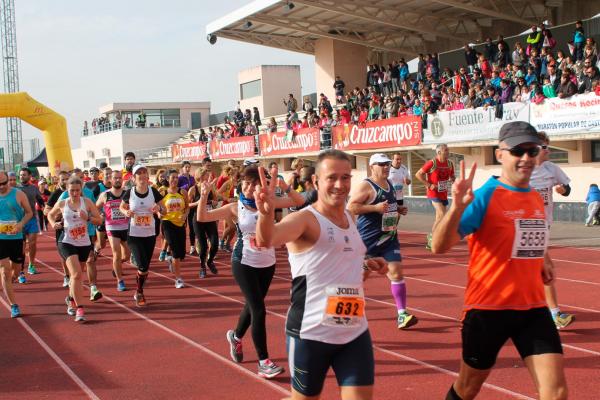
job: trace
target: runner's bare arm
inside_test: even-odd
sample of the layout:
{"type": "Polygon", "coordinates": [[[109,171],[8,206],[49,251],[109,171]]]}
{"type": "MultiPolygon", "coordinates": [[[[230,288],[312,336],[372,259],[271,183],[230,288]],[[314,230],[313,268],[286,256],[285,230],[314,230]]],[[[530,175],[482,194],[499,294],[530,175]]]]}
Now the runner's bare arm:
{"type": "Polygon", "coordinates": [[[106,192],[102,192],[104,193],[101,193],[96,203],[96,208],[97,206],[100,210],[103,207],[106,201],[106,192]]]}
{"type": "Polygon", "coordinates": [[[49,221],[51,225],[54,229],[62,229],[62,221],[58,220],[58,217],[62,214],[61,210],[64,204],[65,200],[61,200],[56,202],[54,206],[47,216],[49,221]]]}
{"type": "Polygon", "coordinates": [[[90,217],[88,218],[88,222],[92,223],[94,225],[98,225],[102,224],[103,220],[103,218],[100,214],[97,207],[96,206],[90,199],[86,198],[84,198],[87,208],[89,211],[90,217]]]}
{"type": "Polygon", "coordinates": [[[373,205],[366,204],[370,199],[373,191],[369,183],[363,180],[352,192],[346,208],[354,215],[358,215],[375,212],[384,214],[387,202],[384,202],[373,205]]]}
{"type": "Polygon", "coordinates": [[[33,212],[29,204],[29,202],[25,194],[21,191],[17,191],[16,195],[17,203],[22,207],[24,211],[24,215],[20,222],[19,220],[17,224],[19,226],[19,231],[21,231],[24,226],[33,216],[33,212]]]}
{"type": "Polygon", "coordinates": [[[458,231],[462,215],[467,206],[471,203],[474,197],[472,188],[472,184],[477,165],[473,164],[468,178],[465,178],[465,168],[464,161],[460,162],[460,176],[454,183],[452,187],[452,193],[453,201],[450,208],[434,231],[432,237],[432,252],[436,254],[445,253],[462,239],[458,231]]]}
{"type": "Polygon", "coordinates": [[[197,214],[196,218],[198,222],[206,222],[217,221],[227,219],[231,219],[237,216],[237,203],[231,203],[217,209],[208,211],[206,206],[207,202],[208,194],[211,189],[210,185],[204,181],[202,184],[200,201],[198,205],[197,214]]]}

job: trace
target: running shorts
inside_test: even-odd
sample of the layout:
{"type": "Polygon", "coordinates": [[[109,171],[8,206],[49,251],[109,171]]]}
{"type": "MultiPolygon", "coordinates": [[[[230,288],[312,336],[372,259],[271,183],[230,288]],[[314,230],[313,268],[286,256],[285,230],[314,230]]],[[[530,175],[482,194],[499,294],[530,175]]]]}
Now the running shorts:
{"type": "Polygon", "coordinates": [[[462,333],[462,356],[465,363],[474,369],[485,370],[490,369],[495,363],[498,353],[509,338],[512,340],[522,359],[534,355],[553,353],[563,354],[562,347],[559,335],[548,308],[543,307],[526,310],[471,310],[467,311],[463,320],[462,333]]]}
{"type": "Polygon", "coordinates": [[[138,269],[141,272],[148,272],[156,242],[156,236],[140,237],[128,236],[127,242],[131,252],[132,262],[138,269]]]}
{"type": "Polygon", "coordinates": [[[58,245],[58,250],[61,257],[65,260],[71,256],[76,255],[79,262],[86,262],[89,256],[92,249],[92,245],[82,246],[75,246],[69,243],[59,242],[58,245]]]}
{"type": "Polygon", "coordinates": [[[345,344],[333,344],[287,336],[287,347],[292,386],[297,391],[305,396],[316,396],[321,393],[326,375],[330,367],[332,367],[339,386],[372,386],[374,382],[374,358],[371,337],[368,329],[362,334],[352,341],[345,344]]]}
{"type": "Polygon", "coordinates": [[[367,249],[367,256],[371,258],[378,257],[382,257],[388,262],[401,262],[402,258],[400,250],[400,245],[397,239],[393,238],[378,246],[372,246],[367,249]]]}
{"type": "Polygon", "coordinates": [[[34,215],[23,227],[23,234],[27,235],[30,234],[36,234],[40,232],[39,225],[36,217],[34,215]]]}
{"type": "Polygon", "coordinates": [[[110,231],[112,230],[107,230],[107,236],[117,238],[125,242],[128,240],[128,229],[124,229],[126,230],[116,230],[110,231]]]}
{"type": "Polygon", "coordinates": [[[448,206],[449,203],[447,199],[443,200],[442,200],[438,198],[427,198],[433,203],[440,203],[445,206],[448,206]]]}
{"type": "Polygon", "coordinates": [[[17,264],[21,264],[24,260],[23,245],[23,239],[0,239],[0,260],[8,258],[12,262],[17,264]]]}
{"type": "Polygon", "coordinates": [[[180,227],[172,223],[171,221],[163,220],[161,223],[164,237],[168,244],[172,254],[173,258],[182,260],[185,258],[186,250],[186,229],[185,225],[180,227]]]}

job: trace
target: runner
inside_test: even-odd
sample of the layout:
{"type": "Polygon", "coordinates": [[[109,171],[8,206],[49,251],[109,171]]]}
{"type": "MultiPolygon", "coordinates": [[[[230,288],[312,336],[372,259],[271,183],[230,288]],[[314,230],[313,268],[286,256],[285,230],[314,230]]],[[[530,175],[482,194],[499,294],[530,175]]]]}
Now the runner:
{"type": "MultiPolygon", "coordinates": [[[[58,183],[49,198],[44,209],[45,216],[47,216],[54,206],[58,201],[63,192],[67,191],[67,185],[70,175],[66,171],[61,171],[58,175],[58,183]]],[[[63,283],[62,287],[69,287],[69,271],[65,261],[62,257],[60,258],[63,271],[63,283]]],[[[57,228],[56,226],[54,227],[55,233],[55,240],[57,248],[58,249],[59,240],[63,232],[63,228],[57,228]]],[[[57,218],[57,222],[62,216],[59,215],[57,218]]]]}
{"type": "Polygon", "coordinates": [[[383,257],[388,264],[388,277],[391,283],[391,292],[397,308],[397,329],[406,329],[416,324],[418,320],[415,316],[407,312],[407,290],[403,274],[402,259],[397,233],[398,220],[401,214],[405,215],[407,211],[406,207],[398,206],[393,185],[389,179],[391,161],[384,153],[375,153],[370,158],[369,163],[371,170],[371,177],[362,181],[353,192],[348,203],[348,210],[357,216],[357,227],[361,237],[367,249],[367,257],[383,257]]]}
{"type": "MultiPolygon", "coordinates": [[[[235,201],[234,197],[235,189],[238,183],[235,179],[235,170],[227,164],[223,169],[221,174],[216,182],[217,195],[221,200],[220,202],[223,207],[235,201]]],[[[219,246],[220,249],[230,253],[232,252],[231,245],[230,243],[233,238],[236,229],[234,221],[226,218],[222,221],[224,222],[224,227],[219,246]]]]}
{"type": "MultiPolygon", "coordinates": [[[[274,162],[270,162],[268,166],[269,168],[268,172],[272,178],[273,174],[277,173],[278,168],[278,166],[277,162],[272,161],[274,162]]],[[[282,209],[279,209],[275,210],[275,218],[276,222],[280,222],[283,216],[283,211],[282,209]]],[[[278,197],[284,197],[283,191],[278,187],[276,187],[275,191],[275,196],[278,197]]],[[[277,179],[279,179],[283,180],[284,178],[281,174],[277,174],[277,179]]]]}
{"type": "Polygon", "coordinates": [[[125,165],[122,171],[123,177],[123,185],[125,189],[130,189],[134,185],[133,168],[136,162],[136,155],[132,152],[126,152],[124,156],[125,165]]]}
{"type": "Polygon", "coordinates": [[[11,171],[9,171],[8,174],[8,183],[9,187],[17,187],[17,176],[15,172],[11,171]]]}
{"type": "MultiPolygon", "coordinates": [[[[25,236],[24,247],[27,243],[28,268],[26,273],[33,275],[38,273],[34,264],[37,251],[37,237],[40,231],[37,219],[34,215],[25,225],[23,228],[23,233],[25,236]]],[[[27,196],[31,210],[35,210],[36,203],[43,207],[44,203],[37,185],[34,185],[30,182],[32,177],[31,172],[28,168],[24,167],[20,169],[19,174],[20,184],[16,187],[20,190],[27,196]]],[[[18,274],[18,279],[19,283],[26,283],[26,280],[24,272],[24,261],[18,274]]]]}
{"type": "MultiPolygon", "coordinates": [[[[96,301],[102,298],[102,293],[97,287],[97,268],[96,264],[97,254],[93,251],[89,253],[86,263],[86,269],[90,290],[90,301],[96,301]]],[[[88,199],[95,205],[97,200],[92,190],[84,184],[81,190],[83,197],[88,199]]],[[[90,237],[90,241],[92,244],[92,249],[94,249],[94,245],[96,241],[96,228],[94,224],[88,221],[87,226],[87,232],[90,237]]],[[[72,173],[83,182],[83,174],[80,168],[75,168],[72,173]]],[[[58,200],[66,200],[69,196],[68,190],[61,194],[58,200]]]]}
{"type": "MultiPolygon", "coordinates": [[[[156,226],[157,238],[160,234],[161,240],[161,250],[159,254],[158,260],[162,262],[162,261],[166,261],[167,255],[168,245],[166,241],[162,232],[162,228],[160,223],[160,219],[155,214],[155,222],[156,226]]],[[[167,171],[162,168],[158,170],[155,178],[156,182],[152,186],[160,192],[162,190],[168,188],[169,185],[167,175],[167,171]]]]}
{"type": "Polygon", "coordinates": [[[218,227],[216,221],[204,222],[198,222],[197,217],[197,208],[199,204],[202,183],[207,182],[211,189],[207,197],[207,210],[213,210],[217,204],[215,186],[215,180],[209,181],[210,171],[204,167],[202,167],[196,170],[195,178],[196,184],[188,192],[190,212],[194,217],[193,221],[196,238],[198,239],[200,248],[199,258],[201,267],[199,273],[200,278],[206,278],[206,268],[207,266],[214,275],[219,274],[214,262],[219,246],[218,227]]]}
{"type": "MultiPolygon", "coordinates": [[[[186,191],[186,192],[195,185],[194,177],[190,173],[191,167],[191,163],[188,161],[183,161],[181,165],[181,173],[178,179],[178,187],[186,191]]],[[[198,254],[197,249],[197,243],[193,225],[192,213],[189,213],[187,223],[189,231],[190,248],[189,255],[198,254]]]]}
{"type": "Polygon", "coordinates": [[[15,301],[12,279],[15,267],[18,268],[22,263],[24,258],[23,249],[23,228],[26,224],[33,216],[33,212],[30,207],[29,201],[24,193],[14,188],[9,186],[8,174],[4,171],[0,170],[0,270],[1,280],[5,295],[11,307],[11,318],[19,317],[21,313],[19,306],[15,301]]]}
{"type": "Polygon", "coordinates": [[[161,223],[165,239],[171,251],[171,255],[166,259],[169,264],[169,269],[174,275],[176,279],[175,286],[177,289],[184,288],[184,283],[181,273],[181,262],[185,259],[186,231],[186,223],[189,211],[188,201],[187,199],[188,195],[186,190],[179,187],[179,175],[177,171],[173,169],[168,171],[169,187],[159,193],[163,196],[162,203],[166,211],[160,213],[161,223]]]}
{"type": "Polygon", "coordinates": [[[304,165],[303,159],[297,158],[292,161],[291,166],[292,172],[290,173],[286,182],[288,185],[292,186],[293,190],[302,191],[301,184],[300,186],[299,180],[302,169],[304,165]]]}
{"type": "MultiPolygon", "coordinates": [[[[553,220],[553,192],[559,193],[563,196],[567,196],[571,193],[570,180],[559,166],[549,161],[550,150],[549,145],[550,140],[545,132],[538,132],[542,144],[540,153],[537,158],[536,167],[532,173],[530,182],[531,186],[539,192],[544,202],[547,225],[549,230],[553,220]]],[[[549,284],[545,285],[545,293],[547,302],[557,329],[561,329],[567,327],[576,318],[571,314],[561,312],[558,303],[556,289],[553,282],[549,284]]],[[[554,270],[554,264],[549,254],[549,250],[545,254],[545,262],[550,264],[554,270]]]]}
{"type": "Polygon", "coordinates": [[[316,165],[316,173],[313,179],[319,193],[317,202],[303,210],[287,215],[280,223],[274,224],[274,184],[267,185],[261,177],[262,186],[256,189],[257,206],[260,211],[257,226],[257,245],[275,247],[286,243],[288,250],[292,276],[291,303],[287,316],[286,327],[288,355],[293,399],[317,399],[320,395],[327,372],[332,367],[341,390],[341,399],[371,399],[373,395],[374,373],[374,360],[372,344],[364,309],[365,305],[363,283],[371,270],[387,273],[386,261],[381,258],[365,259],[366,248],[354,223],[352,215],[346,209],[346,201],[350,191],[352,165],[348,155],[338,150],[325,150],[318,155],[316,165]]]}
{"type": "Polygon", "coordinates": [[[68,199],[58,201],[48,215],[49,220],[53,227],[63,230],[58,246],[59,253],[66,262],[70,274],[69,293],[65,300],[68,315],[75,316],[75,321],[84,322],[85,318],[83,306],[83,291],[82,272],[84,264],[89,257],[92,249],[92,244],[88,230],[88,224],[100,224],[102,219],[95,205],[89,198],[82,196],[83,183],[79,176],[75,175],[70,177],[67,186],[68,199]],[[58,216],[63,215],[61,220],[58,216]]]}
{"type": "MultiPolygon", "coordinates": [[[[44,206],[41,206],[39,202],[36,202],[35,207],[36,212],[37,216],[37,219],[39,223],[40,232],[43,231],[48,230],[48,223],[46,215],[44,215],[44,206]]],[[[38,183],[38,189],[41,195],[42,201],[45,205],[46,204],[51,194],[50,190],[48,189],[48,185],[45,179],[43,177],[38,183]]]]}
{"type": "Polygon", "coordinates": [[[103,210],[105,226],[106,231],[112,252],[112,257],[113,275],[117,280],[117,291],[126,291],[126,286],[123,278],[122,267],[122,261],[130,258],[130,252],[127,243],[129,224],[129,219],[121,212],[120,207],[124,192],[122,180],[122,172],[118,170],[111,171],[110,182],[111,188],[101,194],[96,204],[99,209],[103,210]]]}
{"type": "MultiPolygon", "coordinates": [[[[257,212],[254,196],[255,187],[259,182],[259,171],[257,166],[247,166],[242,173],[241,184],[240,201],[232,203],[215,210],[207,211],[206,207],[211,187],[206,181],[202,183],[200,202],[198,206],[197,217],[198,222],[216,221],[224,218],[237,220],[238,239],[231,257],[233,275],[245,298],[245,303],[239,317],[236,329],[228,331],[226,336],[230,346],[231,357],[236,362],[242,362],[243,358],[242,345],[242,340],[247,330],[251,326],[252,337],[259,361],[258,368],[258,375],[270,379],[283,372],[283,368],[275,364],[269,357],[267,348],[266,315],[266,310],[264,301],[271,283],[275,270],[275,251],[273,247],[257,247],[255,239],[255,233],[257,217],[257,212]]],[[[273,188],[278,182],[290,197],[280,198],[271,202],[277,209],[302,204],[303,200],[298,193],[290,193],[292,188],[279,179],[273,184],[273,188]]]]}
{"type": "Polygon", "coordinates": [[[404,188],[411,184],[410,173],[407,167],[402,164],[402,157],[401,153],[394,153],[392,159],[392,163],[389,174],[389,179],[393,185],[395,194],[396,201],[398,206],[404,206],[404,188]]]}
{"type": "Polygon", "coordinates": [[[499,148],[495,150],[496,159],[501,163],[501,177],[491,177],[481,188],[473,192],[472,186],[476,165],[472,166],[469,178],[465,177],[464,161],[460,167],[460,178],[452,185],[453,202],[448,212],[433,232],[432,251],[437,254],[445,253],[467,235],[470,254],[467,287],[465,297],[462,333],[462,358],[459,376],[450,389],[446,400],[474,399],[489,375],[502,346],[510,337],[533,378],[540,399],[567,399],[561,341],[545,302],[544,284],[552,281],[554,274],[551,264],[543,263],[548,241],[548,231],[542,198],[530,188],[530,177],[540,150],[540,140],[534,127],[524,122],[509,122],[500,129],[499,148]]]}
{"type": "MultiPolygon", "coordinates": [[[[449,151],[447,144],[440,144],[436,146],[436,157],[426,162],[420,170],[415,174],[416,178],[424,184],[427,190],[427,197],[431,202],[435,210],[435,219],[432,229],[432,233],[438,224],[446,213],[448,204],[448,191],[455,179],[455,175],[453,163],[448,159],[449,151]]],[[[427,235],[427,249],[431,249],[431,240],[432,234],[427,235]]]]}
{"type": "MultiPolygon", "coordinates": [[[[100,255],[101,250],[106,247],[107,238],[106,227],[104,222],[97,227],[97,238],[94,250],[96,258],[100,255]]],[[[100,194],[105,192],[112,187],[111,181],[112,175],[112,169],[109,167],[105,167],[100,174],[100,178],[101,180],[98,185],[99,189],[99,195],[95,198],[99,199],[100,194]]],[[[101,206],[99,209],[100,213],[104,216],[104,210],[101,206]]]]}
{"type": "Polygon", "coordinates": [[[156,189],[150,186],[147,168],[139,164],[133,167],[132,172],[135,185],[130,189],[125,192],[120,208],[122,213],[131,219],[129,229],[128,244],[131,251],[132,259],[132,263],[137,267],[138,271],[136,277],[137,288],[134,298],[137,306],[145,306],[147,303],[143,292],[145,281],[146,281],[156,240],[155,220],[153,215],[159,213],[162,208],[159,204],[163,198],[156,189]]]}

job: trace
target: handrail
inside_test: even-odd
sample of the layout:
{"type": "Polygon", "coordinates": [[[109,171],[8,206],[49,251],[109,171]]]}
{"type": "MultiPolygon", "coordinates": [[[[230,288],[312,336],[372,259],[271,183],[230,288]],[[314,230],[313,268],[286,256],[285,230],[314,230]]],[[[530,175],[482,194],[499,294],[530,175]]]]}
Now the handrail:
{"type": "Polygon", "coordinates": [[[96,134],[108,132],[120,129],[143,129],[166,128],[181,128],[181,121],[178,117],[177,119],[163,119],[163,125],[155,125],[154,123],[148,124],[147,120],[143,126],[139,121],[136,121],[127,123],[120,121],[116,121],[110,122],[86,129],[85,127],[81,130],[82,136],[87,136],[91,134],[96,135],[96,134]]]}

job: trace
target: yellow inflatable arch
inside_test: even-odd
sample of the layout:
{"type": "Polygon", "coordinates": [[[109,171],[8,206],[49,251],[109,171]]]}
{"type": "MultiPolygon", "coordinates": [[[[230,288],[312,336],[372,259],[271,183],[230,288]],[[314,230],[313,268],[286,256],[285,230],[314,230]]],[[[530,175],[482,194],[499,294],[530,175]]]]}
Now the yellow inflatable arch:
{"type": "Polygon", "coordinates": [[[66,121],[64,117],[32,98],[25,92],[18,92],[20,93],[0,94],[0,118],[13,117],[17,117],[42,131],[45,143],[49,169],[52,175],[56,175],[62,170],[68,171],[73,169],[73,164],[70,145],[66,125],[66,121]]]}

